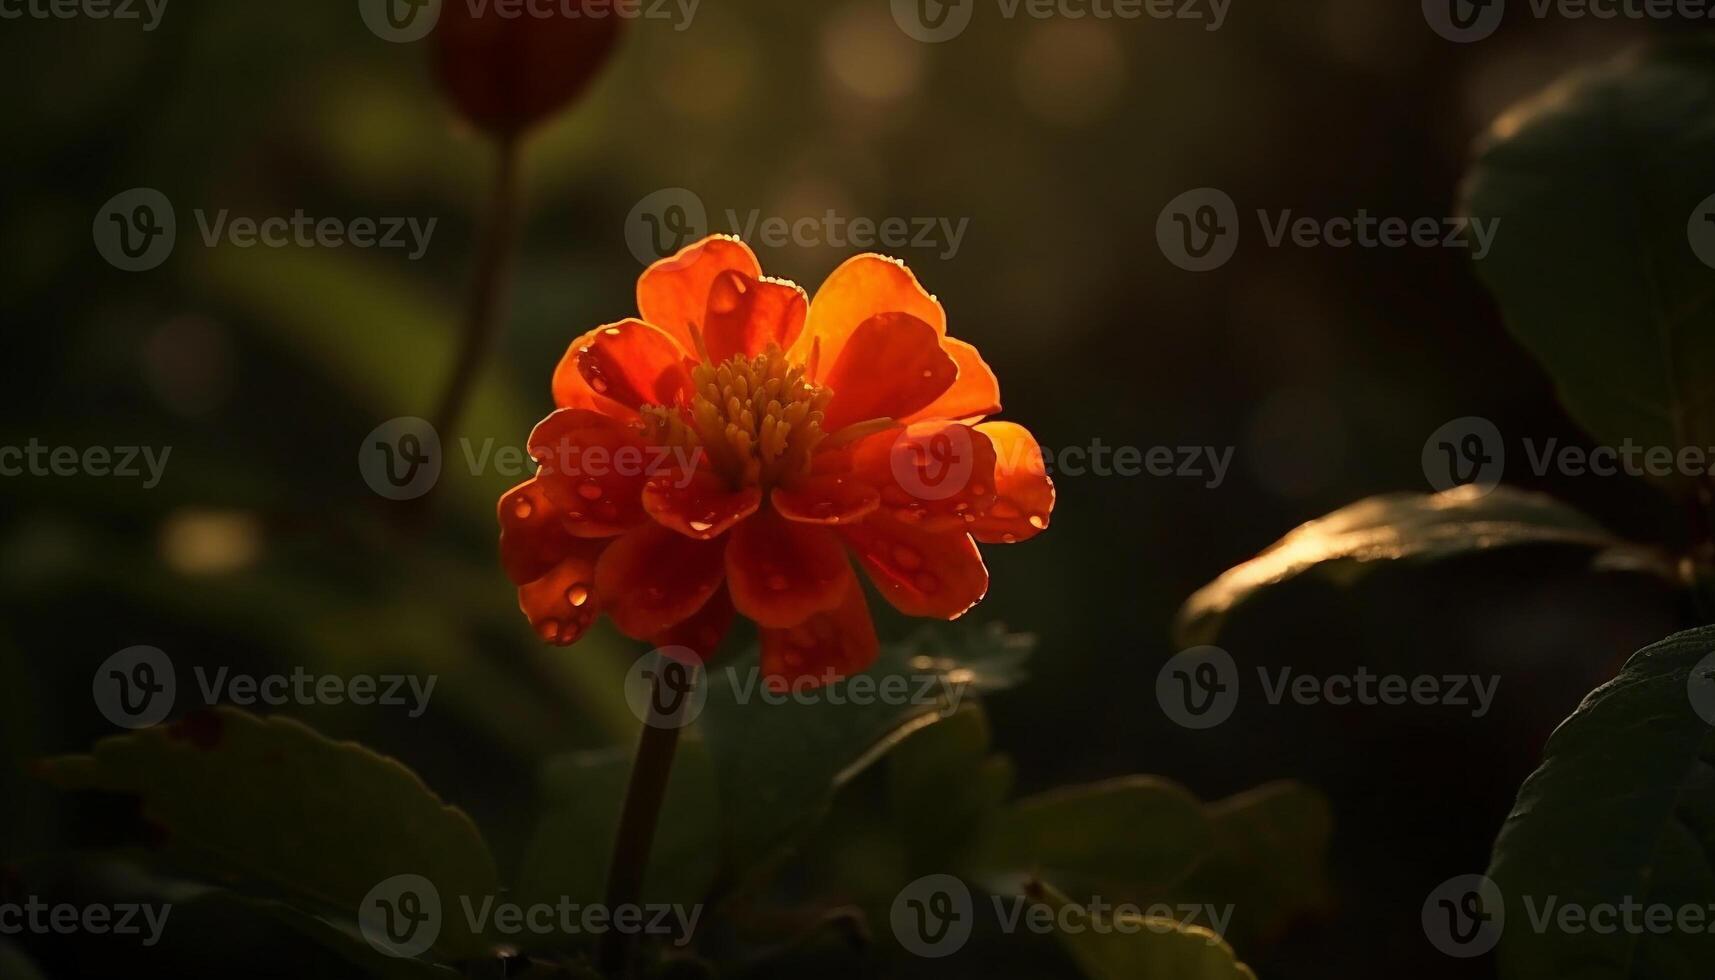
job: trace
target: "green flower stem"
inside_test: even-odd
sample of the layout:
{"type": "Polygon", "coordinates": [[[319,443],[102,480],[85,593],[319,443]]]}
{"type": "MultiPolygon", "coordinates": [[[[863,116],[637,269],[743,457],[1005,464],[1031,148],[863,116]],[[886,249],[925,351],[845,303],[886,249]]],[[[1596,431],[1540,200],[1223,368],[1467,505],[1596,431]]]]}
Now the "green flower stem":
{"type": "MultiPolygon", "coordinates": [[[[606,903],[611,915],[615,909],[641,904],[644,878],[677,746],[679,727],[677,719],[661,712],[664,672],[656,671],[652,683],[648,717],[641,734],[622,810],[606,884],[606,903]]],[[[611,929],[602,936],[597,958],[602,971],[612,977],[635,977],[637,966],[637,936],[611,929]]]]}

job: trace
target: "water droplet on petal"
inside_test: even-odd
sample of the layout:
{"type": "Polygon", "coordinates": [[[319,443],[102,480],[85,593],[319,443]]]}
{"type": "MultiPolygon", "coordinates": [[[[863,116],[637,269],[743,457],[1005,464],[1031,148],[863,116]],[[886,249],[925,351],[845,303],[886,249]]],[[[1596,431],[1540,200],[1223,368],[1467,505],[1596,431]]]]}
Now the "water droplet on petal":
{"type": "Polygon", "coordinates": [[[1039,530],[1045,529],[1048,525],[1048,519],[1043,515],[1031,515],[1028,522],[1035,528],[1039,530]]]}
{"type": "Polygon", "coordinates": [[[602,497],[603,493],[600,484],[593,480],[586,480],[578,487],[578,492],[580,496],[587,500],[595,501],[602,497]]]}
{"type": "Polygon", "coordinates": [[[776,591],[784,591],[788,586],[788,581],[786,576],[776,573],[769,576],[767,580],[767,584],[770,589],[776,591]]]}
{"type": "Polygon", "coordinates": [[[533,504],[528,498],[521,498],[516,501],[514,508],[514,512],[517,519],[522,520],[526,520],[530,518],[533,512],[533,504]]]}
{"type": "Polygon", "coordinates": [[[580,583],[572,585],[567,591],[566,596],[568,602],[574,607],[583,607],[590,597],[590,589],[585,585],[580,583]]]}
{"type": "Polygon", "coordinates": [[[941,583],[937,576],[929,572],[920,572],[914,580],[918,590],[926,594],[935,593],[940,587],[941,583]]]}
{"type": "Polygon", "coordinates": [[[692,520],[687,523],[690,529],[699,533],[703,533],[708,531],[714,526],[713,522],[692,520]]]}
{"type": "Polygon", "coordinates": [[[559,637],[562,630],[562,625],[558,620],[548,619],[538,624],[537,628],[540,636],[548,642],[555,642],[559,637]]]}
{"type": "Polygon", "coordinates": [[[893,551],[893,556],[896,564],[900,567],[907,570],[913,570],[921,567],[923,562],[922,555],[910,546],[903,544],[895,544],[893,551]]]}

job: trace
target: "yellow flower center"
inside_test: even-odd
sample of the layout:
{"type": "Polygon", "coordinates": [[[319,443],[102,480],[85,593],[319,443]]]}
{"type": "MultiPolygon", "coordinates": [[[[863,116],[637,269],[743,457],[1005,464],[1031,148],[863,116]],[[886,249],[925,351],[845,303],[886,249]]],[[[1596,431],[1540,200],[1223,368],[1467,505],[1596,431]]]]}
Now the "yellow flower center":
{"type": "Polygon", "coordinates": [[[767,488],[786,477],[807,471],[814,450],[825,434],[820,426],[832,391],[807,381],[803,367],[789,362],[779,347],[773,345],[755,358],[737,355],[716,366],[705,360],[692,371],[694,390],[687,419],[675,408],[647,405],[642,412],[651,439],[659,444],[703,448],[711,465],[734,487],[756,485],[767,488]]]}

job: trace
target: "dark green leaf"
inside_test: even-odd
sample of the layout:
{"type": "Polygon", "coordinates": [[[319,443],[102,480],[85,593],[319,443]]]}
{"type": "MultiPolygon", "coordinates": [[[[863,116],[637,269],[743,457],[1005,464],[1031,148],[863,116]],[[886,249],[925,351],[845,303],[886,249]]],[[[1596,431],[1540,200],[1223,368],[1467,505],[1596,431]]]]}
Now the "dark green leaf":
{"type": "Polygon", "coordinates": [[[1503,975],[1509,980],[1704,979],[1715,960],[1715,938],[1704,921],[1715,888],[1715,732],[1697,708],[1715,717],[1715,681],[1704,662],[1715,650],[1715,626],[1676,634],[1634,655],[1615,679],[1593,692],[1549,740],[1541,766],[1524,785],[1497,841],[1489,874],[1507,903],[1499,954],[1503,975]],[[1641,927],[1647,920],[1639,912],[1635,929],[1560,928],[1559,909],[1569,906],[1586,911],[1630,902],[1673,909],[1695,908],[1704,924],[1691,931],[1674,926],[1658,933],[1641,927]]]}
{"type": "Polygon", "coordinates": [[[980,703],[970,703],[945,721],[908,737],[888,759],[891,806],[900,837],[913,860],[924,870],[953,866],[948,860],[969,843],[974,828],[1011,794],[1014,772],[1011,761],[1003,755],[990,755],[990,725],[980,703]]]}
{"type": "MultiPolygon", "coordinates": [[[[1121,915],[1101,924],[1101,929],[1086,921],[1081,913],[1065,920],[1077,928],[1055,930],[1058,939],[1086,977],[1098,980],[1256,980],[1254,973],[1237,959],[1235,953],[1218,935],[1206,929],[1158,917],[1121,915]]],[[[1030,889],[1033,898],[1059,916],[1072,905],[1065,896],[1039,882],[1030,889]]]]}
{"type": "Polygon", "coordinates": [[[1704,219],[1715,161],[1715,48],[1699,43],[1664,46],[1568,77],[1494,122],[1466,188],[1466,210],[1477,219],[1499,223],[1492,250],[1476,267],[1500,301],[1509,329],[1548,368],[1570,413],[1603,443],[1674,447],[1715,445],[1715,319],[1715,273],[1693,252],[1691,233],[1715,235],[1704,219]]]}
{"type": "MultiPolygon", "coordinates": [[[[45,759],[39,771],[59,788],[130,794],[140,798],[144,817],[164,832],[168,846],[193,860],[356,916],[369,891],[393,876],[412,874],[430,879],[451,910],[459,897],[494,895],[499,887],[493,858],[476,827],[463,812],[442,802],[406,766],[353,743],[335,742],[294,721],[279,717],[264,719],[230,708],[216,708],[169,725],[105,739],[95,744],[92,754],[45,759]]],[[[437,948],[453,958],[482,956],[486,946],[459,914],[445,914],[437,948]]]]}
{"type": "Polygon", "coordinates": [[[1172,889],[1172,900],[1232,908],[1233,916],[1225,938],[1242,945],[1275,940],[1298,918],[1326,913],[1332,900],[1325,867],[1334,823],[1329,802],[1316,790],[1293,782],[1276,782],[1209,805],[1204,809],[1211,823],[1213,846],[1209,855],[1185,883],[1172,889]]]}
{"type": "Polygon", "coordinates": [[[1191,596],[1180,610],[1175,635],[1184,647],[1213,642],[1229,612],[1261,590],[1312,571],[1348,585],[1376,563],[1401,560],[1429,561],[1493,549],[1531,545],[1575,546],[1597,552],[1605,564],[1672,578],[1675,570],[1667,558],[1650,549],[1618,538],[1573,508],[1546,495],[1499,487],[1486,494],[1471,485],[1436,494],[1389,494],[1365,499],[1301,526],[1252,559],[1233,568],[1191,596]]]}

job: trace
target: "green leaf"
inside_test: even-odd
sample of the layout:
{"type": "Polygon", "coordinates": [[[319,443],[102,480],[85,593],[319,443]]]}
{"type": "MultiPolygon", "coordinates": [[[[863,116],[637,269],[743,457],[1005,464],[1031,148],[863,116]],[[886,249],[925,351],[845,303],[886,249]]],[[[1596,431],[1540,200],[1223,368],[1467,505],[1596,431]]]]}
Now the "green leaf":
{"type": "Polygon", "coordinates": [[[1184,647],[1208,644],[1217,636],[1228,613],[1261,590],[1312,571],[1348,585],[1378,563],[1401,560],[1431,561],[1475,552],[1530,545],[1565,545],[1594,550],[1605,564],[1654,574],[1671,580],[1676,575],[1672,563],[1658,552],[1615,536],[1573,508],[1545,495],[1498,486],[1486,495],[1472,485],[1432,495],[1398,493],[1367,498],[1297,528],[1251,560],[1234,567],[1191,596],[1178,613],[1176,636],[1184,647]]]}
{"type": "Polygon", "coordinates": [[[1715,731],[1696,708],[1715,714],[1715,681],[1703,661],[1715,651],[1715,626],[1674,634],[1634,655],[1615,679],[1594,691],[1549,740],[1541,766],[1526,782],[1497,840],[1489,874],[1507,903],[1499,956],[1506,980],[1637,978],[1702,980],[1715,960],[1715,936],[1705,926],[1692,930],[1565,930],[1552,915],[1542,930],[1532,927],[1550,901],[1587,910],[1630,902],[1706,912],[1715,888],[1715,731]],[[1694,671],[1699,674],[1695,696],[1690,688],[1694,671]]]}
{"type": "Polygon", "coordinates": [[[839,697],[827,691],[781,702],[766,695],[755,650],[709,672],[709,697],[698,722],[714,764],[722,807],[725,848],[735,877],[739,879],[795,843],[825,812],[837,790],[893,749],[908,735],[948,718],[972,691],[998,690],[1015,682],[1034,640],[995,628],[978,631],[965,628],[951,639],[946,629],[922,633],[905,643],[884,645],[876,664],[863,675],[841,683],[839,697]],[[875,697],[891,686],[905,697],[875,697]],[[861,690],[872,692],[869,697],[847,697],[861,690]]]}
{"type": "Polygon", "coordinates": [[[980,703],[972,702],[945,721],[909,736],[888,758],[889,801],[898,832],[916,866],[927,870],[949,866],[949,858],[967,846],[974,828],[1011,794],[1015,770],[1009,758],[989,753],[991,739],[988,718],[980,703]]]}
{"type": "Polygon", "coordinates": [[[1334,824],[1330,804],[1321,793],[1300,783],[1276,781],[1206,807],[1214,842],[1209,855],[1185,883],[1172,889],[1173,901],[1230,907],[1234,912],[1225,937],[1242,945],[1276,940],[1299,918],[1326,914],[1333,899],[1325,868],[1334,824]]]}
{"type": "MultiPolygon", "coordinates": [[[[603,901],[606,875],[632,765],[632,751],[619,749],[566,756],[548,762],[540,779],[546,807],[529,844],[519,885],[526,903],[568,901],[589,905],[603,901]]],[[[693,905],[704,901],[720,867],[718,807],[712,762],[700,742],[684,740],[677,749],[645,879],[644,900],[648,903],[693,905]]]]}
{"type": "Polygon", "coordinates": [[[364,976],[392,980],[454,980],[459,974],[418,960],[393,956],[373,948],[351,925],[342,928],[278,901],[254,898],[219,889],[199,889],[172,902],[171,927],[173,952],[196,956],[199,960],[240,962],[264,949],[268,951],[270,968],[278,970],[288,967],[302,976],[346,975],[334,965],[348,965],[364,976]],[[285,950],[290,960],[280,959],[285,950]]]}
{"type": "Polygon", "coordinates": [[[1090,922],[1064,895],[1039,882],[1031,888],[1032,898],[1055,914],[1056,920],[1076,927],[1055,929],[1058,939],[1086,977],[1096,980],[1254,980],[1256,975],[1238,960],[1232,948],[1210,930],[1159,917],[1120,915],[1101,923],[1090,922]],[[1068,908],[1079,914],[1062,919],[1068,908]]]}
{"type": "MultiPolygon", "coordinates": [[[[97,741],[91,754],[44,759],[38,771],[51,783],[65,790],[90,790],[138,796],[144,817],[163,831],[168,845],[183,856],[218,871],[263,883],[355,917],[369,891],[394,875],[415,874],[431,880],[449,909],[457,908],[457,897],[494,895],[499,887],[494,861],[477,828],[463,812],[442,802],[405,765],[355,744],[332,741],[299,723],[282,717],[260,718],[231,708],[215,708],[167,725],[97,741]]],[[[436,947],[451,957],[480,957],[487,946],[460,915],[447,914],[436,947]]]]}
{"type": "Polygon", "coordinates": [[[1715,322],[1715,273],[1694,253],[1688,228],[1715,233],[1693,221],[1714,186],[1715,161],[1715,50],[1702,42],[1663,45],[1592,70],[1579,71],[1499,118],[1492,126],[1465,189],[1465,210],[1477,219],[1499,223],[1492,250],[1476,268],[1498,298],[1510,330],[1548,369],[1569,412],[1606,445],[1715,446],[1715,322]]]}
{"type": "Polygon", "coordinates": [[[1133,776],[1059,789],[1020,800],[996,811],[986,823],[969,859],[973,876],[996,882],[1010,875],[1026,875],[1109,895],[1159,894],[1183,879],[1209,854],[1213,843],[1212,829],[1200,801],[1178,785],[1154,776],[1133,776]]]}

